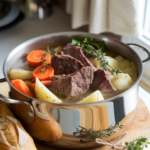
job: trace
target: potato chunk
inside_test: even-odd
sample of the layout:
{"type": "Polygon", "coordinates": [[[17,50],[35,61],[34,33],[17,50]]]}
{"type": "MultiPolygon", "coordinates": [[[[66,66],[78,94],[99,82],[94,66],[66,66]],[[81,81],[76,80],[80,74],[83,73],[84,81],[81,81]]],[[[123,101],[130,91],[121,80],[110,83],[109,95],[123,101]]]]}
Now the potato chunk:
{"type": "Polygon", "coordinates": [[[119,62],[113,58],[109,56],[105,56],[106,60],[107,62],[108,60],[108,64],[113,68],[116,68],[114,67],[119,66],[119,62]]]}
{"type": "Polygon", "coordinates": [[[89,58],[88,60],[92,63],[95,68],[100,69],[100,61],[96,60],[98,59],[89,58]]]}
{"type": "MultiPolygon", "coordinates": [[[[109,56],[105,56],[106,60],[107,62],[108,60],[108,64],[113,68],[117,66],[119,66],[119,62],[113,58],[109,56]]],[[[95,67],[98,69],[101,68],[100,63],[101,62],[96,59],[90,58],[89,58],[89,60],[94,66],[95,67]]]]}
{"type": "Polygon", "coordinates": [[[63,48],[63,46],[57,46],[54,50],[55,54],[56,53],[60,52],[63,48]]]}
{"type": "Polygon", "coordinates": [[[132,62],[130,62],[130,64],[134,71],[137,71],[135,64],[132,62]]]}
{"type": "Polygon", "coordinates": [[[132,67],[127,67],[129,68],[125,68],[121,69],[123,73],[129,74],[131,77],[134,75],[134,69],[133,71],[132,67]]]}
{"type": "Polygon", "coordinates": [[[35,90],[36,96],[37,98],[41,100],[50,102],[55,103],[61,103],[62,101],[57,97],[49,90],[40,82],[38,78],[36,78],[35,90]]]}
{"type": "Polygon", "coordinates": [[[13,69],[9,72],[9,76],[11,80],[16,79],[22,79],[23,80],[30,79],[34,76],[32,76],[32,71],[23,70],[17,69],[19,70],[13,69]]]}
{"type": "Polygon", "coordinates": [[[118,90],[123,90],[127,89],[132,86],[134,82],[131,77],[127,74],[122,73],[118,73],[120,74],[114,76],[114,77],[111,81],[114,87],[118,90]]]}
{"type": "Polygon", "coordinates": [[[113,59],[118,60],[116,61],[121,62],[125,59],[121,56],[119,55],[113,59]]]}
{"type": "Polygon", "coordinates": [[[103,96],[99,90],[96,91],[82,100],[77,103],[79,104],[86,103],[90,103],[99,101],[104,100],[103,96]]]}
{"type": "Polygon", "coordinates": [[[131,66],[130,63],[130,61],[126,59],[125,59],[121,62],[119,62],[119,67],[121,67],[121,69],[126,68],[131,66]]]}

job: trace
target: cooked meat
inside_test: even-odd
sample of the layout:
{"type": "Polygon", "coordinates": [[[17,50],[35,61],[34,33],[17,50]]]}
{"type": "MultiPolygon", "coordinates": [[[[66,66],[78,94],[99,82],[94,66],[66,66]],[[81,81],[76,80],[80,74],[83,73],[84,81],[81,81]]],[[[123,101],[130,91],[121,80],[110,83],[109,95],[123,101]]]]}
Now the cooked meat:
{"type": "Polygon", "coordinates": [[[68,43],[64,48],[71,46],[73,46],[72,43],[68,43]]]}
{"type": "Polygon", "coordinates": [[[55,54],[52,59],[51,63],[53,68],[54,68],[54,74],[56,75],[67,74],[65,75],[72,73],[76,72],[76,71],[81,69],[84,65],[78,60],[68,55],[62,55],[62,52],[61,55],[55,54]]]}
{"type": "Polygon", "coordinates": [[[81,60],[81,63],[85,66],[91,66],[95,71],[96,69],[92,64],[85,56],[82,52],[82,48],[77,46],[74,46],[70,44],[67,44],[62,51],[64,52],[64,55],[69,55],[79,60],[80,62],[81,60]]]}
{"type": "Polygon", "coordinates": [[[113,86],[109,78],[109,76],[104,70],[100,69],[98,69],[98,70],[94,72],[94,77],[93,82],[91,86],[92,89],[95,90],[100,90],[102,92],[106,92],[104,93],[108,92],[112,92],[116,90],[113,86]]]}
{"type": "Polygon", "coordinates": [[[55,75],[51,77],[51,79],[50,90],[56,94],[61,94],[67,96],[76,96],[85,93],[88,88],[89,88],[90,84],[92,84],[93,78],[93,71],[92,67],[88,66],[87,67],[83,67],[80,71],[75,71],[77,72],[67,75],[55,75]]]}

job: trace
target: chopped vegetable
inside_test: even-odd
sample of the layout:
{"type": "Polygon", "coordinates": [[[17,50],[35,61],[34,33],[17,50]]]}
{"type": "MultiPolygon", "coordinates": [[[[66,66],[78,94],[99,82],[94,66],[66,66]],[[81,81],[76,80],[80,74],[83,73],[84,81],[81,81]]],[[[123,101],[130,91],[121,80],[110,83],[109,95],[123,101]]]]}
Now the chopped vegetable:
{"type": "Polygon", "coordinates": [[[33,97],[33,95],[28,87],[25,83],[25,82],[20,79],[14,79],[16,80],[11,80],[11,84],[18,90],[28,96],[33,97]]]}
{"type": "Polygon", "coordinates": [[[38,78],[36,78],[36,82],[35,87],[36,97],[41,100],[55,103],[60,103],[63,102],[48,89],[40,82],[38,78]]]}
{"type": "MultiPolygon", "coordinates": [[[[48,88],[51,82],[51,80],[44,80],[46,81],[41,81],[42,84],[48,88]]],[[[34,96],[35,97],[36,97],[35,86],[36,83],[32,83],[31,85],[31,89],[34,96]]]]}
{"type": "Polygon", "coordinates": [[[117,75],[113,75],[115,76],[111,79],[111,81],[114,87],[118,90],[125,90],[132,86],[134,82],[130,76],[127,74],[121,73],[117,75]]]}
{"type": "Polygon", "coordinates": [[[130,64],[134,71],[137,72],[137,70],[135,64],[132,62],[130,62],[130,64]]]}
{"type": "Polygon", "coordinates": [[[25,80],[30,79],[34,76],[32,76],[32,71],[23,70],[19,70],[18,68],[18,70],[14,69],[11,69],[9,73],[9,76],[11,80],[16,79],[20,79],[25,80]]]}
{"type": "Polygon", "coordinates": [[[50,77],[54,75],[54,70],[52,66],[47,66],[47,68],[46,68],[43,66],[38,66],[33,72],[33,76],[34,80],[37,78],[42,81],[43,80],[48,80],[52,78],[50,77]],[[45,68],[42,72],[41,69],[42,69],[45,68]]]}
{"type": "Polygon", "coordinates": [[[92,63],[95,68],[100,69],[101,68],[100,63],[97,59],[89,58],[88,60],[92,63]]]}
{"type": "Polygon", "coordinates": [[[27,58],[27,62],[32,66],[37,66],[41,65],[41,62],[44,58],[45,60],[43,61],[46,61],[47,59],[48,63],[51,63],[51,55],[42,50],[33,50],[35,51],[31,51],[28,55],[27,58]]]}
{"type": "Polygon", "coordinates": [[[113,58],[109,56],[105,56],[105,58],[108,63],[108,65],[109,65],[113,68],[117,67],[118,65],[119,67],[119,62],[113,58]]]}
{"type": "Polygon", "coordinates": [[[126,68],[131,66],[129,60],[125,59],[119,63],[119,66],[122,68],[120,69],[126,68]]]}
{"type": "Polygon", "coordinates": [[[55,54],[59,52],[63,49],[63,46],[57,46],[54,50],[54,52],[55,54]]]}
{"type": "Polygon", "coordinates": [[[99,90],[96,91],[82,100],[78,102],[78,104],[87,103],[97,102],[103,100],[104,100],[103,96],[99,90]]]}
{"type": "Polygon", "coordinates": [[[125,59],[121,56],[119,55],[113,59],[118,60],[116,61],[121,62],[125,59]]]}
{"type": "MultiPolygon", "coordinates": [[[[49,87],[49,86],[51,82],[51,80],[44,80],[46,81],[41,81],[41,82],[44,86],[49,87]]],[[[34,83],[31,85],[32,89],[35,89],[35,83],[34,83]]]]}

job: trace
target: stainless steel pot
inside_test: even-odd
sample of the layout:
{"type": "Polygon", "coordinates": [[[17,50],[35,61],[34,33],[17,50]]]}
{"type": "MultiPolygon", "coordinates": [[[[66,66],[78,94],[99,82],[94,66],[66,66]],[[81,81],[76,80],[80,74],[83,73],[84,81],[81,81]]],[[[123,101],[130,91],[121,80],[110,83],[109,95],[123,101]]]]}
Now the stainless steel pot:
{"type": "MultiPolygon", "coordinates": [[[[91,128],[91,131],[98,131],[107,129],[111,125],[115,126],[119,122],[125,126],[117,132],[113,133],[109,138],[110,140],[119,137],[130,125],[134,119],[136,113],[138,101],[138,84],[143,72],[143,63],[150,60],[150,54],[148,50],[141,46],[136,44],[124,44],[118,41],[111,38],[100,35],[93,34],[81,32],[64,32],[58,33],[49,34],[35,38],[25,42],[13,49],[6,59],[3,66],[3,70],[5,78],[9,84],[11,88],[11,93],[17,93],[10,96],[14,99],[3,97],[5,96],[0,95],[0,99],[5,102],[11,104],[11,107],[15,115],[20,119],[23,124],[28,124],[32,125],[35,121],[35,116],[41,117],[44,120],[50,120],[45,116],[44,112],[38,112],[37,106],[41,105],[41,106],[50,109],[48,110],[59,124],[63,133],[62,139],[54,142],[48,142],[38,141],[51,146],[67,148],[85,148],[97,146],[95,140],[96,136],[91,134],[82,134],[80,131],[77,136],[73,134],[78,130],[81,129],[79,126],[89,129],[91,128]],[[84,104],[56,104],[32,98],[23,94],[13,87],[9,80],[8,75],[9,70],[18,59],[27,54],[34,49],[39,49],[37,48],[53,44],[66,43],[71,42],[71,39],[74,38],[82,39],[88,36],[94,37],[97,41],[105,40],[106,48],[117,53],[134,62],[138,71],[138,78],[132,87],[120,94],[111,98],[99,102],[84,104]],[[131,45],[136,46],[140,48],[148,53],[148,58],[142,62],[137,54],[133,49],[129,47],[131,45]],[[14,96],[18,96],[16,100],[14,96]],[[39,114],[42,113],[42,115],[39,114]]],[[[101,139],[108,140],[102,136],[101,139]]],[[[42,124],[42,122],[39,123],[42,124]]]]}

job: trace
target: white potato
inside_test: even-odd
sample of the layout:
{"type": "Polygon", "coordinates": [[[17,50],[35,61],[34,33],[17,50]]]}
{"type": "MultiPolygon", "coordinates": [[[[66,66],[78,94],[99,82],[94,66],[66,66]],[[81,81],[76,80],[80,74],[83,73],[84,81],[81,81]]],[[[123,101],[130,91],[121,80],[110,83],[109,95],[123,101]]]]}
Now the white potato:
{"type": "Polygon", "coordinates": [[[137,71],[135,64],[132,62],[130,62],[130,64],[134,71],[137,71]]]}
{"type": "Polygon", "coordinates": [[[100,67],[100,63],[97,59],[89,58],[88,60],[92,63],[95,68],[99,69],[100,67]]]}
{"type": "Polygon", "coordinates": [[[115,76],[115,74],[111,75],[113,74],[110,74],[109,77],[111,81],[115,76]]]}
{"type": "Polygon", "coordinates": [[[129,68],[125,68],[121,69],[123,73],[127,73],[128,74],[131,76],[133,76],[135,72],[132,67],[127,67],[129,68]]]}
{"type": "Polygon", "coordinates": [[[121,69],[126,68],[131,66],[129,60],[124,59],[123,61],[119,62],[119,67],[121,67],[121,69]]]}
{"type": "MultiPolygon", "coordinates": [[[[132,66],[130,67],[121,69],[123,73],[125,73],[129,74],[131,78],[135,81],[137,78],[137,73],[133,67],[132,66]]],[[[131,64],[131,63],[130,62],[130,64],[131,64]]]]}
{"type": "Polygon", "coordinates": [[[123,90],[127,89],[131,86],[132,86],[134,82],[131,77],[127,74],[121,73],[117,74],[119,75],[115,75],[115,76],[111,81],[114,87],[118,90],[123,90]]]}
{"type": "Polygon", "coordinates": [[[61,103],[62,101],[57,97],[49,90],[40,82],[38,78],[36,78],[35,90],[36,96],[38,99],[45,101],[56,103],[61,103]]]}
{"type": "Polygon", "coordinates": [[[56,53],[60,52],[63,48],[63,46],[57,46],[54,50],[55,54],[56,53]]]}
{"type": "Polygon", "coordinates": [[[120,62],[124,61],[124,58],[121,56],[119,55],[113,59],[118,60],[116,61],[120,62]]]}
{"type": "Polygon", "coordinates": [[[117,66],[119,66],[119,62],[113,58],[109,56],[105,56],[106,60],[107,62],[108,60],[108,64],[113,68],[117,66]]]}
{"type": "Polygon", "coordinates": [[[78,104],[86,103],[90,103],[99,101],[104,100],[103,96],[99,90],[96,91],[82,100],[77,103],[78,104]]]}
{"type": "Polygon", "coordinates": [[[21,80],[31,79],[33,77],[32,72],[33,71],[22,70],[20,69],[16,70],[18,69],[13,69],[9,72],[9,76],[11,80],[16,79],[23,79],[21,80]]]}

